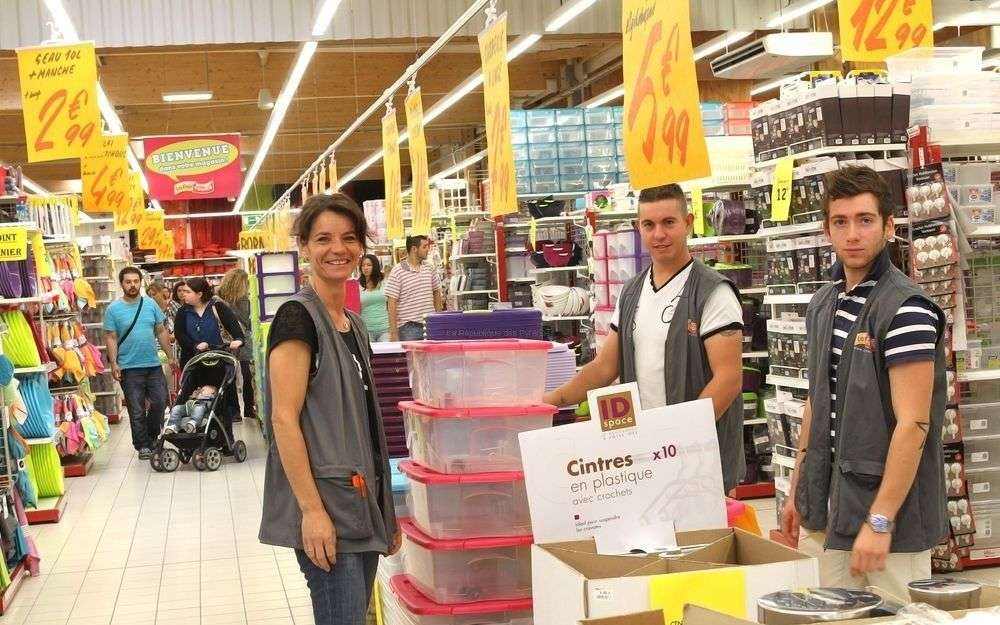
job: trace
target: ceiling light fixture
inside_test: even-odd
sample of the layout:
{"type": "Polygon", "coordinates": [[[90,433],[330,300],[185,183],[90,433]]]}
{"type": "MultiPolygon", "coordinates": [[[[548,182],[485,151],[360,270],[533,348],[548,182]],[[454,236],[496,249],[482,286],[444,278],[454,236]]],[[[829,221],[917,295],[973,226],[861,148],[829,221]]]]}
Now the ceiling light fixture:
{"type": "Polygon", "coordinates": [[[551,15],[545,25],[545,32],[554,32],[559,30],[596,2],[596,0],[572,0],[565,4],[551,15]]]}
{"type": "Polygon", "coordinates": [[[336,12],[342,0],[325,0],[317,14],[312,30],[312,37],[319,37],[324,35],[329,27],[336,12]]]}
{"type": "Polygon", "coordinates": [[[233,208],[233,212],[238,212],[243,205],[275,137],[297,89],[319,44],[315,41],[308,41],[303,43],[299,50],[295,63],[283,87],[273,108],[264,133],[259,144],[252,163],[245,176],[243,186],[233,208]]]}
{"type": "Polygon", "coordinates": [[[727,48],[731,45],[749,37],[754,33],[751,31],[729,31],[710,40],[693,49],[693,54],[694,60],[698,61],[703,58],[727,48]]]}
{"type": "Polygon", "coordinates": [[[801,0],[785,7],[773,14],[766,24],[767,28],[776,28],[793,21],[798,18],[808,14],[817,9],[832,3],[835,0],[801,0]]]}
{"type": "Polygon", "coordinates": [[[161,93],[161,97],[164,102],[182,102],[205,101],[213,99],[213,91],[193,91],[191,92],[165,92],[161,93]]]}
{"type": "Polygon", "coordinates": [[[619,85],[619,86],[598,95],[580,104],[585,108],[595,108],[603,105],[623,97],[625,92],[624,85],[619,85]]]}
{"type": "Polygon", "coordinates": [[[487,155],[487,150],[483,150],[478,152],[458,163],[429,178],[429,182],[432,184],[442,179],[446,178],[463,170],[483,160],[487,155]]]}
{"type": "Polygon", "coordinates": [[[269,110],[274,108],[274,100],[272,95],[270,89],[266,87],[259,89],[257,105],[260,110],[269,110]]]}

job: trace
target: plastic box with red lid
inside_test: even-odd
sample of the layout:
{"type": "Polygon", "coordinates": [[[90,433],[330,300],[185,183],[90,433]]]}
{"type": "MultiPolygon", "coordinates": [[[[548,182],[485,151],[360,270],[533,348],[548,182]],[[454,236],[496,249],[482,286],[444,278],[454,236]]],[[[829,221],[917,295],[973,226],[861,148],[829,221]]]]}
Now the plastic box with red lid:
{"type": "Polygon", "coordinates": [[[400,525],[404,538],[404,568],[418,590],[434,602],[445,604],[453,604],[500,600],[512,600],[530,598],[532,589],[530,550],[533,536],[479,538],[458,540],[441,540],[432,538],[418,529],[410,519],[402,519],[400,525]]]}
{"type": "Polygon", "coordinates": [[[407,499],[407,509],[415,526],[430,538],[444,540],[502,536],[523,536],[531,533],[531,525],[523,472],[517,471],[464,474],[446,474],[437,472],[410,461],[404,461],[399,464],[400,471],[408,477],[410,489],[407,499]]]}
{"type": "Polygon", "coordinates": [[[397,575],[390,580],[390,586],[398,601],[400,614],[388,614],[385,622],[411,625],[533,625],[531,599],[489,601],[461,604],[437,604],[421,593],[413,583],[412,578],[406,575],[397,575]]]}
{"type": "Polygon", "coordinates": [[[423,404],[439,408],[461,407],[466,408],[486,407],[527,406],[540,404],[544,393],[548,351],[551,347],[551,342],[520,339],[500,339],[469,341],[424,341],[403,343],[408,355],[414,398],[423,404]]]}
{"type": "Polygon", "coordinates": [[[460,474],[512,471],[521,471],[522,467],[518,435],[522,432],[551,427],[557,408],[546,404],[521,407],[479,408],[435,408],[415,402],[400,402],[399,407],[403,412],[409,450],[413,460],[439,473],[460,474]]]}

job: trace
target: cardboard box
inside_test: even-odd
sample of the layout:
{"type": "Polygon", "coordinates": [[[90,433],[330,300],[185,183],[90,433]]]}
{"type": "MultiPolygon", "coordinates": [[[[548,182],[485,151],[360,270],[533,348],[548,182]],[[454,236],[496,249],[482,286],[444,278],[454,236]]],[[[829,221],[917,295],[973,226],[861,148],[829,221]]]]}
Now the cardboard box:
{"type": "Polygon", "coordinates": [[[831,146],[844,144],[844,134],[838,88],[836,84],[822,84],[814,87],[820,104],[819,117],[825,137],[826,145],[831,146]]]}
{"type": "Polygon", "coordinates": [[[859,134],[860,144],[865,145],[872,145],[876,143],[876,128],[877,120],[875,114],[875,85],[871,83],[862,83],[857,85],[857,98],[859,113],[861,124],[859,134]]]}
{"type": "Polygon", "coordinates": [[[892,85],[888,84],[874,84],[874,107],[875,139],[877,144],[887,144],[892,143],[893,132],[892,127],[892,85]]]}
{"type": "Polygon", "coordinates": [[[748,615],[755,614],[757,600],[768,593],[799,587],[816,587],[819,583],[818,562],[800,552],[737,529],[726,529],[677,533],[678,546],[691,549],[682,557],[671,559],[654,556],[598,556],[594,540],[534,545],[532,551],[534,613],[536,622],[548,625],[576,625],[580,620],[619,616],[649,609],[651,605],[651,585],[659,576],[700,571],[722,571],[740,567],[745,573],[745,608],[748,615]]]}
{"type": "Polygon", "coordinates": [[[843,82],[838,85],[841,114],[843,123],[844,145],[859,145],[863,121],[860,114],[860,109],[858,101],[858,86],[853,83],[843,82]]]}
{"type": "Polygon", "coordinates": [[[910,113],[911,85],[908,83],[894,83],[892,86],[892,127],[893,137],[892,139],[894,143],[907,143],[907,130],[910,125],[910,113]]]}

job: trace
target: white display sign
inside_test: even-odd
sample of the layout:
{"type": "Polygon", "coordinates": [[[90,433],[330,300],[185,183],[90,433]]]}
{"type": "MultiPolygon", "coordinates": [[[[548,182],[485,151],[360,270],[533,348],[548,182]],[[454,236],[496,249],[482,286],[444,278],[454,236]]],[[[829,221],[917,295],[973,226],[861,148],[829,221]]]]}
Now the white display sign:
{"type": "Polygon", "coordinates": [[[533,532],[536,543],[594,538],[620,552],[635,549],[647,551],[672,545],[674,531],[727,528],[722,470],[712,400],[706,399],[641,411],[637,384],[632,383],[591,391],[588,396],[592,417],[590,421],[519,434],[533,532]]]}

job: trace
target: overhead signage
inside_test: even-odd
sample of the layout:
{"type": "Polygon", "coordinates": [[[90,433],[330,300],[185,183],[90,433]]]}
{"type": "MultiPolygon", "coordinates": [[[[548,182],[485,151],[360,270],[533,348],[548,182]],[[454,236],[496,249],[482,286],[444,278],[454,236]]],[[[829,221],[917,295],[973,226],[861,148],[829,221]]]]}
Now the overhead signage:
{"type": "Polygon", "coordinates": [[[844,61],[884,62],[887,57],[912,48],[933,46],[933,17],[932,0],[838,0],[841,54],[844,61]]]}
{"type": "Polygon", "coordinates": [[[240,136],[237,132],[227,134],[166,136],[148,137],[143,139],[145,172],[151,198],[159,200],[183,200],[213,198],[234,198],[238,196],[242,181],[240,166],[240,136]]]}
{"type": "Polygon", "coordinates": [[[518,212],[518,207],[510,119],[510,96],[507,51],[507,17],[505,13],[478,35],[484,83],[484,97],[488,166],[490,185],[490,214],[494,217],[518,212]]]}
{"type": "Polygon", "coordinates": [[[143,214],[138,229],[138,247],[142,249],[156,250],[159,244],[161,233],[165,230],[164,225],[164,214],[162,210],[146,210],[143,214]]]}
{"type": "Polygon", "coordinates": [[[428,235],[431,230],[431,206],[426,142],[424,132],[424,125],[421,90],[417,87],[405,100],[409,151],[411,168],[412,204],[413,217],[411,229],[412,234],[428,235]]]}
{"type": "Polygon", "coordinates": [[[383,159],[387,231],[390,239],[401,238],[404,233],[402,210],[401,183],[401,172],[398,139],[398,129],[396,119],[395,110],[391,110],[382,119],[383,159]]]}
{"type": "Polygon", "coordinates": [[[91,153],[80,158],[83,206],[84,211],[88,213],[114,213],[126,210],[130,201],[130,188],[129,167],[126,155],[128,149],[128,134],[103,134],[91,153]]]}

